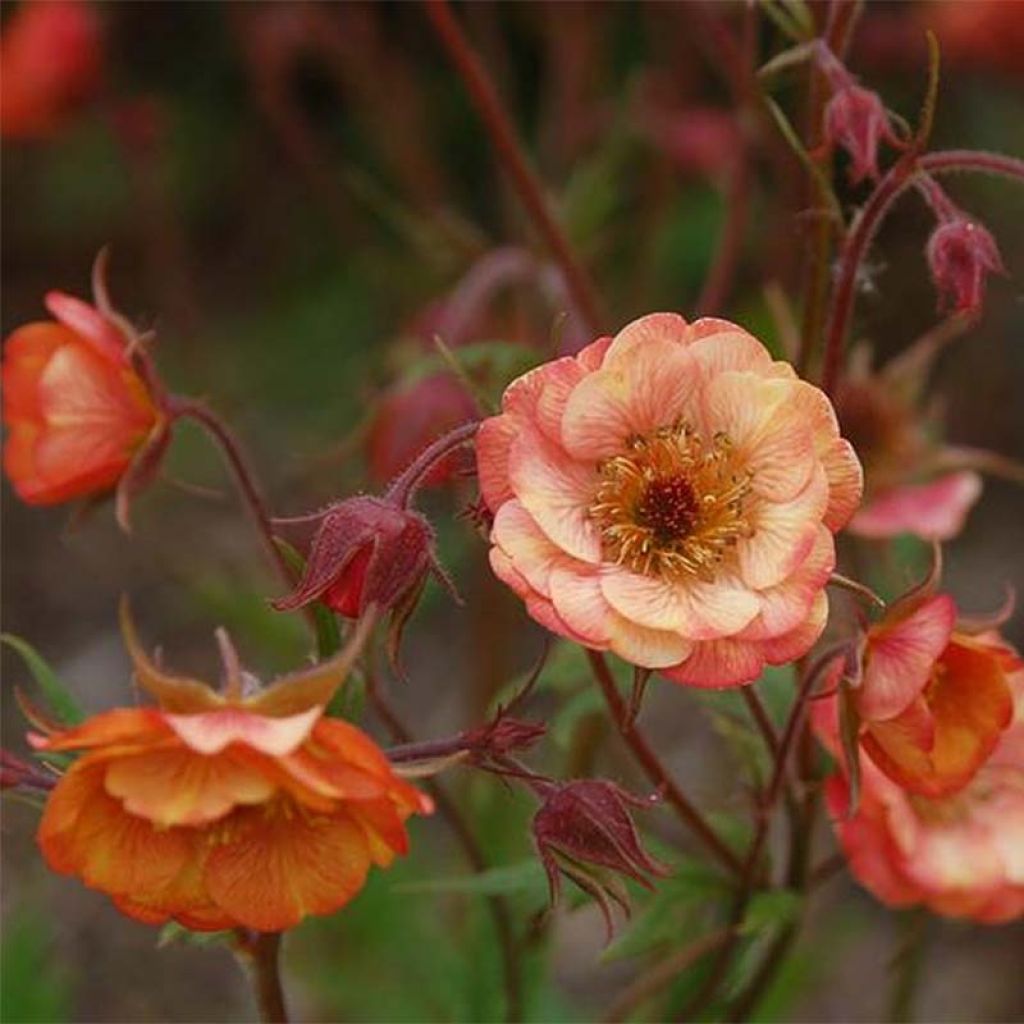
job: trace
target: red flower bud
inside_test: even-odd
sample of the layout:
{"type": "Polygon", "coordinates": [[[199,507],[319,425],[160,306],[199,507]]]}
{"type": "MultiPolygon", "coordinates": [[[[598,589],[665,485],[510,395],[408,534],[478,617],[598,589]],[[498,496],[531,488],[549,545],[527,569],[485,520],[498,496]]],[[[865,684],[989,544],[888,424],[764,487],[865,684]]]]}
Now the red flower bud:
{"type": "Polygon", "coordinates": [[[940,295],[940,308],[945,304],[956,312],[976,312],[983,304],[987,273],[1006,273],[995,239],[987,229],[958,212],[953,216],[940,222],[928,240],[926,254],[932,278],[940,295]]]}
{"type": "Polygon", "coordinates": [[[272,603],[278,611],[292,611],[319,599],[344,617],[357,618],[373,603],[381,613],[393,610],[409,595],[416,592],[434,563],[432,529],[422,516],[383,498],[358,496],[330,506],[320,516],[303,576],[292,593],[272,603]]]}
{"type": "MultiPolygon", "coordinates": [[[[434,439],[471,418],[474,412],[474,404],[461,383],[450,373],[438,373],[420,379],[411,385],[402,386],[391,391],[379,404],[371,422],[367,443],[367,458],[371,477],[379,484],[386,484],[403,469],[434,439]]],[[[439,485],[448,482],[460,467],[472,465],[472,459],[466,459],[464,453],[454,452],[445,459],[437,463],[423,479],[424,486],[439,485]]]]}
{"type": "Polygon", "coordinates": [[[19,787],[31,788],[45,791],[54,788],[58,780],[56,776],[48,773],[37,766],[27,762],[0,748],[0,790],[19,787]]]}
{"type": "Polygon", "coordinates": [[[639,835],[627,808],[629,804],[640,807],[650,806],[651,801],[638,798],[610,782],[602,780],[578,780],[562,785],[552,785],[532,823],[534,840],[548,879],[552,903],[556,902],[560,893],[560,875],[564,874],[598,901],[611,934],[610,898],[629,913],[625,891],[615,873],[632,879],[651,889],[648,875],[665,876],[669,871],[642,848],[639,835]]]}
{"type": "Polygon", "coordinates": [[[842,147],[851,157],[850,178],[852,183],[857,184],[867,177],[878,179],[878,149],[880,141],[884,140],[895,146],[901,146],[901,142],[892,130],[886,109],[878,94],[857,85],[850,77],[837,88],[827,106],[824,115],[824,133],[826,145],[842,147]]]}

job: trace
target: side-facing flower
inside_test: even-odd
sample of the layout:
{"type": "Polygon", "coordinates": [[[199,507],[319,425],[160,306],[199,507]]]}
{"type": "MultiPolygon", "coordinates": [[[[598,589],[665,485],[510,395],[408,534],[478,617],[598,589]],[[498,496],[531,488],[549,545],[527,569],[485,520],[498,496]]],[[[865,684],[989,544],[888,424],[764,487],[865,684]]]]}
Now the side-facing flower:
{"type": "Polygon", "coordinates": [[[2,74],[0,93],[0,133],[4,138],[39,139],[52,135],[97,88],[102,70],[102,49],[98,7],[84,0],[50,0],[46,3],[22,2],[4,23],[0,46],[0,67],[2,74]]]}
{"type": "Polygon", "coordinates": [[[668,869],[649,855],[643,847],[628,807],[650,807],[651,801],[638,798],[605,780],[589,779],[542,786],[543,802],[532,822],[533,839],[549,882],[551,902],[557,903],[563,874],[597,900],[611,934],[611,900],[628,913],[628,899],[616,875],[630,878],[651,889],[650,876],[667,876],[668,869]]]}
{"type": "Polygon", "coordinates": [[[836,833],[853,875],[883,902],[894,907],[922,905],[939,914],[991,923],[1005,922],[1024,915],[1024,672],[1017,668],[1008,677],[1015,704],[1015,717],[994,751],[967,786],[949,797],[929,798],[905,791],[882,773],[864,750],[861,754],[861,791],[856,810],[849,814],[849,785],[841,771],[826,782],[826,796],[836,833]]]}
{"type": "Polygon", "coordinates": [[[82,751],[49,796],[37,837],[49,866],[111,896],[122,912],[150,924],[172,919],[197,931],[242,927],[271,932],[289,928],[309,914],[325,914],[340,908],[360,890],[371,864],[386,866],[408,847],[404,821],[412,812],[429,813],[430,801],[395,775],[385,756],[369,737],[344,721],[323,717],[324,707],[343,680],[369,631],[364,626],[336,658],[279,680],[264,690],[250,693],[253,682],[229,656],[227,688],[222,694],[198,681],[166,674],[144,655],[126,613],[122,622],[139,684],[157,699],[158,707],[120,708],[97,715],[72,729],[29,738],[40,751],[82,751]]]}
{"type": "Polygon", "coordinates": [[[133,493],[150,478],[169,439],[168,420],[161,391],[140,351],[119,317],[64,293],[50,292],[45,302],[56,321],[34,322],[16,329],[5,341],[3,359],[4,420],[9,432],[4,445],[4,468],[18,495],[27,503],[44,505],[107,493],[116,488],[133,493]]]}
{"type": "Polygon", "coordinates": [[[868,628],[864,644],[863,672],[853,698],[862,731],[860,741],[874,763],[897,784],[914,793],[934,798],[963,789],[987,760],[1014,715],[1010,678],[1024,667],[1017,654],[994,634],[971,635],[956,628],[957,608],[948,594],[919,596],[896,604],[882,620],[868,628]]]}
{"type": "Polygon", "coordinates": [[[834,566],[833,534],[848,520],[860,499],[862,471],[850,445],[842,439],[830,401],[744,330],[721,319],[703,319],[690,324],[675,314],[654,314],[629,324],[614,338],[599,339],[574,356],[545,364],[514,381],[504,394],[502,414],[483,422],[476,443],[482,495],[493,515],[491,563],[497,575],[522,597],[531,616],[548,628],[594,649],[609,649],[636,665],[657,670],[679,683],[716,687],[749,683],[767,663],[783,663],[805,653],[821,633],[827,614],[826,582],[834,566]]]}

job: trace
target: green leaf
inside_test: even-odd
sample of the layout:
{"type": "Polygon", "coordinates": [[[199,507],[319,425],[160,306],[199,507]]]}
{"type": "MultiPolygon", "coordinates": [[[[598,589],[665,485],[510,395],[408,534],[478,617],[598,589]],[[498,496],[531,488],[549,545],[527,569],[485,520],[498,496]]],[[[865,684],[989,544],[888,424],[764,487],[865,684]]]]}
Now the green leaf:
{"type": "Polygon", "coordinates": [[[783,926],[796,920],[802,905],[802,898],[799,893],[786,889],[774,889],[756,893],[752,898],[739,930],[744,934],[756,934],[767,928],[783,926]]]}
{"type": "Polygon", "coordinates": [[[170,921],[161,928],[158,935],[157,944],[159,950],[175,943],[186,943],[193,946],[206,947],[228,942],[232,937],[232,933],[228,931],[202,932],[193,931],[174,921],[170,921]]]}
{"type": "MultiPolygon", "coordinates": [[[[341,649],[341,634],[337,618],[333,612],[319,600],[310,605],[315,622],[318,659],[323,660],[329,659],[341,649]]],[[[290,569],[300,578],[305,569],[305,559],[292,545],[282,538],[274,536],[274,541],[290,569]]]]}
{"type": "Polygon", "coordinates": [[[0,634],[0,641],[11,647],[21,656],[43,693],[47,702],[60,721],[68,725],[74,725],[84,720],[85,716],[74,697],[50,666],[28,642],[12,634],[0,634]]]}
{"type": "Polygon", "coordinates": [[[489,895],[516,893],[542,893],[547,885],[541,863],[532,857],[519,863],[489,869],[480,873],[404,883],[393,887],[396,892],[421,894],[454,893],[489,895]]]}

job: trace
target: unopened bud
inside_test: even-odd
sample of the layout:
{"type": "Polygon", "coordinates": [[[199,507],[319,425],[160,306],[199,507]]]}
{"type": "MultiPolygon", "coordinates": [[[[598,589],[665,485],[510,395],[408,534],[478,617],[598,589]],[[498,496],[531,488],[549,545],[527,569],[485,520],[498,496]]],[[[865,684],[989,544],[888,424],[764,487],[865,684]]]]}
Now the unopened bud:
{"type": "Polygon", "coordinates": [[[852,184],[858,184],[866,178],[877,179],[879,174],[878,163],[879,143],[884,140],[898,147],[902,144],[891,128],[889,116],[878,94],[855,84],[851,78],[837,89],[826,107],[824,115],[824,133],[827,146],[838,146],[845,150],[851,158],[850,177],[852,184]]]}
{"type": "Polygon", "coordinates": [[[981,225],[959,213],[939,223],[928,240],[926,254],[931,275],[940,296],[940,307],[944,305],[956,312],[976,312],[983,306],[987,275],[991,273],[1005,273],[1001,257],[995,240],[991,233],[981,225]]]}

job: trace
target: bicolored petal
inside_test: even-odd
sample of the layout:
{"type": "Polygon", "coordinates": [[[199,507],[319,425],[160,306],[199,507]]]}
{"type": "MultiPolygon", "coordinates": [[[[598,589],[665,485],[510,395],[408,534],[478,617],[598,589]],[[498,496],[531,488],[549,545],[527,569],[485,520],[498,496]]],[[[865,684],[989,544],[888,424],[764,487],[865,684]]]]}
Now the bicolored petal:
{"type": "Polygon", "coordinates": [[[855,514],[849,526],[850,532],[869,538],[887,538],[909,533],[925,539],[944,541],[957,536],[962,529],[968,513],[981,495],[982,483],[979,475],[971,471],[960,471],[923,484],[908,484],[884,492],[876,496],[855,514]]]}
{"type": "Polygon", "coordinates": [[[217,754],[236,743],[252,748],[270,756],[281,757],[293,752],[306,740],[323,711],[323,707],[315,706],[298,714],[278,718],[257,714],[235,707],[195,714],[165,714],[164,719],[174,732],[191,750],[203,755],[217,754]]]}

